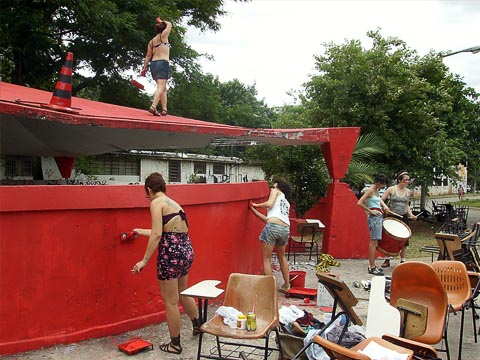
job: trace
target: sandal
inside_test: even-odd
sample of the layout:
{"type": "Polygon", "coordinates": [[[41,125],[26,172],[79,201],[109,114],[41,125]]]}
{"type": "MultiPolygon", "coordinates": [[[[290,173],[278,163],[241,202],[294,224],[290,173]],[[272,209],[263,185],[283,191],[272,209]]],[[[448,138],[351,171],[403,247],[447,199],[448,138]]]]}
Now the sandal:
{"type": "Polygon", "coordinates": [[[161,116],[167,116],[167,110],[163,109],[162,110],[160,113],[161,116]]]}
{"type": "Polygon", "coordinates": [[[383,268],[391,267],[390,266],[390,261],[389,259],[385,259],[381,266],[383,268]]]}
{"type": "Polygon", "coordinates": [[[160,116],[160,114],[157,110],[155,106],[154,108],[153,104],[148,110],[148,112],[155,116],[160,116]]]}
{"type": "Polygon", "coordinates": [[[201,324],[200,319],[196,318],[192,320],[193,329],[192,331],[192,335],[195,336],[199,335],[201,332],[201,328],[200,330],[201,324]]]}
{"type": "Polygon", "coordinates": [[[181,354],[183,349],[182,348],[180,344],[176,345],[175,345],[171,342],[166,344],[161,344],[159,345],[159,349],[165,352],[175,354],[181,354]]]}

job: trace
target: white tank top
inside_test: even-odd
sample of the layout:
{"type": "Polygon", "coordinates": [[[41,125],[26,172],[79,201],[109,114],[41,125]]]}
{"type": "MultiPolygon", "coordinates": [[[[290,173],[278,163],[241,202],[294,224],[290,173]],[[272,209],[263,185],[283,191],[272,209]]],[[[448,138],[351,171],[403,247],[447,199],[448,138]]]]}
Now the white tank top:
{"type": "Polygon", "coordinates": [[[274,217],[279,219],[285,223],[289,225],[290,225],[289,216],[290,209],[290,205],[284,194],[281,191],[280,193],[277,197],[275,202],[273,206],[267,210],[267,219],[274,217]]]}

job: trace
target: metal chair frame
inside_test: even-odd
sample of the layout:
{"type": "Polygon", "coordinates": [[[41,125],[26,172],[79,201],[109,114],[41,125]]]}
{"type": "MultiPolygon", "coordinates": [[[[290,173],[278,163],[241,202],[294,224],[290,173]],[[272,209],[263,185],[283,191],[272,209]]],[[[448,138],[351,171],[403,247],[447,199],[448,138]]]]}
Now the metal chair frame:
{"type": "Polygon", "coordinates": [[[258,350],[263,351],[263,359],[267,360],[272,351],[279,351],[279,358],[283,357],[280,340],[277,290],[274,276],[266,276],[232,273],[228,281],[223,305],[233,307],[246,314],[254,309],[257,314],[257,331],[252,331],[232,329],[223,323],[223,319],[217,315],[202,325],[198,345],[197,360],[202,358],[219,360],[244,358],[258,350]],[[207,353],[202,353],[202,344],[205,333],[216,337],[216,346],[207,353]],[[269,342],[272,331],[275,335],[277,347],[272,347],[269,342]]]}
{"type": "MultiPolygon", "coordinates": [[[[432,266],[439,278],[446,291],[449,303],[445,333],[447,332],[449,321],[449,314],[461,311],[460,337],[459,342],[458,360],[462,360],[461,356],[463,340],[464,324],[465,310],[469,305],[473,306],[472,291],[470,281],[465,264],[460,261],[454,261],[446,260],[444,261],[438,261],[433,263],[432,266]]],[[[474,333],[476,327],[474,314],[472,311],[472,315],[474,327],[474,333]]]]}
{"type": "Polygon", "coordinates": [[[297,250],[301,250],[301,252],[309,252],[309,262],[311,259],[312,255],[314,247],[315,247],[316,262],[318,262],[319,254],[319,247],[318,240],[315,238],[317,234],[321,234],[321,232],[318,223],[299,222],[297,226],[297,233],[301,235],[290,235],[288,247],[288,251],[287,260],[290,261],[290,254],[293,250],[293,263],[296,264],[296,256],[297,250]],[[309,247],[309,250],[306,248],[309,247]]]}

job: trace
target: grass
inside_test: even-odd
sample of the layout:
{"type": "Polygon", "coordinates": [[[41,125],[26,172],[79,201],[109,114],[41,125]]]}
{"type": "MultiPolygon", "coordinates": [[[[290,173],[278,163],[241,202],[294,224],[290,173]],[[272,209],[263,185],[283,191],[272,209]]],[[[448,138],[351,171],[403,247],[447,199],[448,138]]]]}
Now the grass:
{"type": "Polygon", "coordinates": [[[480,199],[467,199],[460,201],[456,202],[452,202],[452,204],[463,205],[465,205],[471,207],[475,207],[480,208],[480,199]]]}
{"type": "Polygon", "coordinates": [[[424,246],[437,246],[437,242],[434,238],[434,234],[439,227],[443,224],[439,222],[433,222],[421,219],[420,219],[416,221],[410,221],[409,226],[412,232],[412,236],[409,241],[409,245],[407,251],[407,258],[413,259],[411,258],[425,257],[430,256],[430,253],[420,252],[420,249],[424,246]]]}
{"type": "MultiPolygon", "coordinates": [[[[434,238],[434,233],[441,227],[442,223],[441,222],[429,221],[424,219],[420,219],[416,221],[410,221],[409,225],[412,232],[412,236],[409,242],[409,246],[407,252],[407,258],[427,257],[431,254],[424,252],[420,252],[420,248],[426,245],[430,245],[437,246],[437,242],[434,238]]],[[[453,205],[465,205],[471,208],[480,208],[480,198],[475,197],[470,199],[465,199],[461,201],[447,201],[453,205]]],[[[453,200],[450,195],[449,200],[453,200]]]]}

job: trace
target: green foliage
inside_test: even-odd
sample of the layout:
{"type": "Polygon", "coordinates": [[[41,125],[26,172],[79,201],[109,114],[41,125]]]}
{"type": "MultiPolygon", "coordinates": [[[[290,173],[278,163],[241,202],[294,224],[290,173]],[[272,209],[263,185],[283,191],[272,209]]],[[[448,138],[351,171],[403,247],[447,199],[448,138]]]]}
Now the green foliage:
{"type": "Polygon", "coordinates": [[[357,141],[344,181],[348,183],[352,189],[356,189],[361,190],[364,186],[365,183],[373,183],[373,175],[377,173],[385,173],[386,166],[378,162],[377,159],[383,155],[387,148],[386,144],[376,134],[370,133],[360,135],[357,141]]]}
{"type": "Polygon", "coordinates": [[[169,107],[174,109],[175,113],[184,117],[200,119],[207,121],[225,124],[245,127],[258,128],[269,127],[271,121],[274,114],[272,110],[267,107],[263,100],[258,100],[255,85],[248,86],[236,79],[223,83],[218,80],[218,77],[208,74],[205,75],[197,71],[190,74],[183,74],[178,76],[174,87],[170,90],[169,97],[169,107]]]}
{"type": "Polygon", "coordinates": [[[293,191],[290,201],[294,205],[296,217],[303,217],[304,213],[310,209],[317,203],[319,199],[325,196],[329,177],[326,168],[320,147],[314,146],[295,146],[283,147],[268,145],[261,145],[247,150],[248,156],[260,162],[267,179],[271,179],[277,175],[283,177],[292,185],[293,191]]]}
{"type": "Polygon", "coordinates": [[[478,119],[479,104],[474,102],[478,95],[466,88],[461,80],[449,73],[440,56],[433,53],[421,58],[401,40],[394,38],[383,38],[378,31],[367,33],[374,43],[371,49],[363,49],[359,40],[346,41],[343,45],[326,44],[325,55],[315,57],[317,72],[306,85],[303,103],[311,126],[323,127],[340,126],[360,126],[363,134],[369,133],[376,134],[387,145],[387,149],[378,161],[388,166],[387,175],[407,167],[422,184],[432,184],[434,179],[433,167],[445,175],[454,176],[452,165],[456,164],[464,158],[465,143],[473,146],[473,140],[467,132],[478,119]]]}

